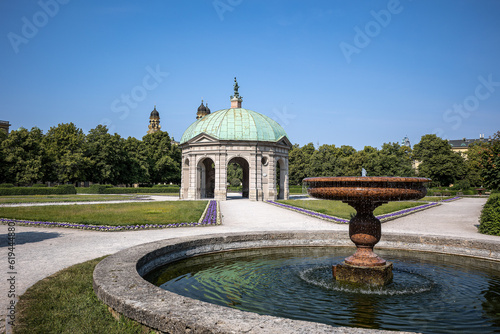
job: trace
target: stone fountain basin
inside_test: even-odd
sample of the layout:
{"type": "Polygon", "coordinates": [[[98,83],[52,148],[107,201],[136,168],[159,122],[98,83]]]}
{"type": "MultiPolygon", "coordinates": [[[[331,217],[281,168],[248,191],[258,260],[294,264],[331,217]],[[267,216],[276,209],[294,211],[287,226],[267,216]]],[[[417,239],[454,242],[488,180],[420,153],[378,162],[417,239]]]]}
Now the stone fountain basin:
{"type": "MultiPolygon", "coordinates": [[[[143,275],[165,264],[193,256],[231,250],[270,247],[330,246],[351,246],[347,232],[319,231],[288,231],[286,232],[260,232],[248,234],[224,234],[168,239],[136,246],[119,252],[106,258],[95,267],[93,278],[93,286],[98,298],[114,310],[151,328],[170,333],[278,333],[393,333],[388,331],[370,330],[355,328],[334,327],[323,324],[282,318],[241,311],[204,302],[181,296],[162,289],[144,280],[143,275]]],[[[404,235],[386,233],[377,247],[387,249],[400,249],[471,256],[500,262],[500,246],[499,242],[471,240],[459,238],[413,235],[404,235]]]]}
{"type": "Polygon", "coordinates": [[[430,182],[431,180],[427,178],[407,177],[313,177],[302,180],[308,184],[308,193],[313,197],[323,199],[347,201],[363,201],[382,202],[419,199],[425,196],[427,192],[425,184],[430,182]]]}

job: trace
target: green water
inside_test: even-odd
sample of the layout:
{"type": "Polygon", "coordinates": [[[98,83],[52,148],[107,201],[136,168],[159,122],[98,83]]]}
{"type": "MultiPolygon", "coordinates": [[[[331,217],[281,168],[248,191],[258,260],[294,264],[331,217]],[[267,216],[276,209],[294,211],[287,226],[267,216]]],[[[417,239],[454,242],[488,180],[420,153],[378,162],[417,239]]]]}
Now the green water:
{"type": "Polygon", "coordinates": [[[500,264],[494,262],[455,256],[413,252],[377,250],[377,254],[394,263],[394,282],[384,287],[362,288],[336,282],[332,278],[331,267],[353,252],[352,248],[277,248],[226,252],[196,257],[170,264],[147,275],[146,279],[166,290],[188,297],[241,310],[294,319],[318,322],[331,325],[429,333],[489,333],[500,332],[500,264]]]}

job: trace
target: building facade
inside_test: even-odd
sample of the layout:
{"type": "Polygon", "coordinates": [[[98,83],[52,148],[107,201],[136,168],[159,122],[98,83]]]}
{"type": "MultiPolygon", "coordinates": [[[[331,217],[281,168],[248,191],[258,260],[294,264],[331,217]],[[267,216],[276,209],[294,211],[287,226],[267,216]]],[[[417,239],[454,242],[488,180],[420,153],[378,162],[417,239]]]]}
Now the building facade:
{"type": "Polygon", "coordinates": [[[8,121],[4,121],[0,120],[0,130],[2,130],[6,132],[8,135],[9,133],[9,129],[11,125],[8,121]]]}
{"type": "Polygon", "coordinates": [[[228,166],[233,163],[239,164],[243,169],[242,196],[254,200],[265,200],[288,199],[289,195],[288,184],[288,152],[292,146],[283,128],[276,122],[270,118],[254,111],[242,108],[242,98],[237,91],[239,87],[235,77],[234,94],[231,98],[231,108],[219,110],[205,115],[190,125],[181,138],[180,145],[182,152],[182,168],[180,198],[192,200],[207,198],[213,198],[217,200],[226,200],[228,183],[227,176],[228,166]]]}

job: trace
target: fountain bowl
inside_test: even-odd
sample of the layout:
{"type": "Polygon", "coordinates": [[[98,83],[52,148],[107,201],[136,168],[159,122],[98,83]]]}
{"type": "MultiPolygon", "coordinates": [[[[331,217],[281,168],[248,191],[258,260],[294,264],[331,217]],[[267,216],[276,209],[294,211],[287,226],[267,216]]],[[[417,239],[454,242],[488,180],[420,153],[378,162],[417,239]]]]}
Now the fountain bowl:
{"type": "Polygon", "coordinates": [[[427,192],[425,185],[431,181],[431,179],[414,177],[312,177],[302,180],[308,184],[308,192],[310,196],[320,199],[337,200],[346,202],[357,201],[370,200],[374,202],[380,202],[384,203],[390,201],[412,200],[421,198],[425,196],[427,192]]]}
{"type": "Polygon", "coordinates": [[[303,180],[308,186],[309,195],[318,199],[339,200],[348,204],[356,210],[356,215],[349,221],[349,233],[351,241],[356,245],[357,249],[355,253],[333,268],[333,276],[336,280],[360,284],[377,285],[387,285],[393,280],[392,263],[388,262],[377,255],[373,251],[374,246],[381,240],[381,222],[373,214],[375,208],[390,201],[412,200],[424,197],[427,192],[425,185],[431,181],[427,178],[407,177],[363,177],[319,177],[307,178],[303,180]]]}

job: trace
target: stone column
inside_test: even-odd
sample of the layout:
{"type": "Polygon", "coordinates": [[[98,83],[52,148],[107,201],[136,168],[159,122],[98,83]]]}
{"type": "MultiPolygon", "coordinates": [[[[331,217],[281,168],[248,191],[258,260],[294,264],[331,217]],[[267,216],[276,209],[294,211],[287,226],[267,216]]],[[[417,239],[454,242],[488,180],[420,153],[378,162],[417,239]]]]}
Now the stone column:
{"type": "Polygon", "coordinates": [[[216,200],[220,200],[225,201],[227,197],[227,186],[226,188],[227,180],[227,154],[224,149],[224,151],[220,150],[218,155],[217,153],[215,160],[216,173],[215,184],[214,197],[216,200]]]}
{"type": "Polygon", "coordinates": [[[189,156],[191,162],[189,166],[189,187],[187,199],[192,200],[198,199],[197,196],[197,189],[198,185],[197,174],[197,156],[193,154],[189,156]]]}

